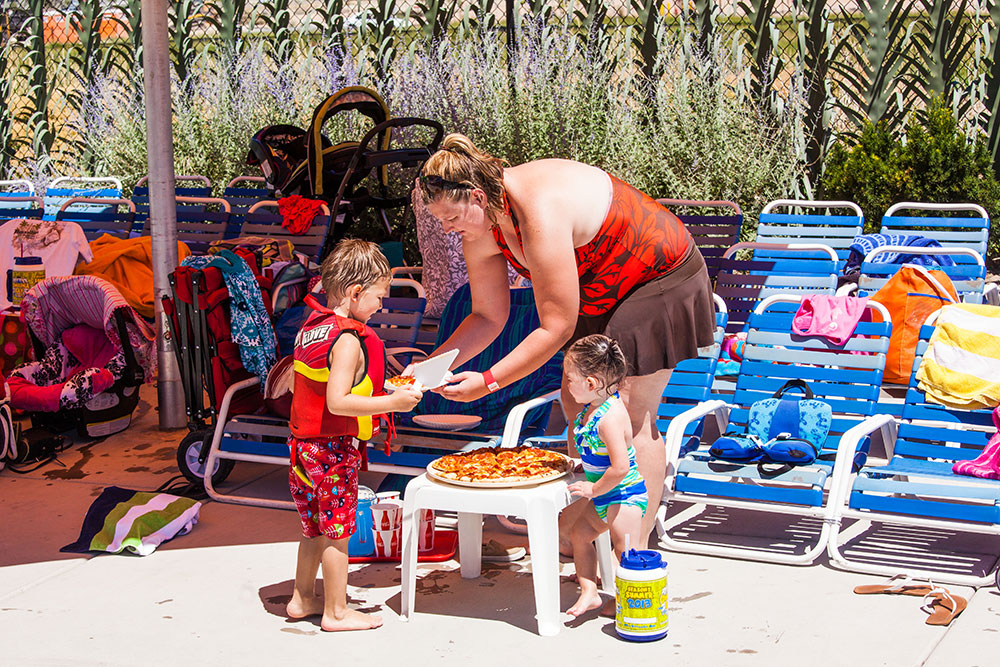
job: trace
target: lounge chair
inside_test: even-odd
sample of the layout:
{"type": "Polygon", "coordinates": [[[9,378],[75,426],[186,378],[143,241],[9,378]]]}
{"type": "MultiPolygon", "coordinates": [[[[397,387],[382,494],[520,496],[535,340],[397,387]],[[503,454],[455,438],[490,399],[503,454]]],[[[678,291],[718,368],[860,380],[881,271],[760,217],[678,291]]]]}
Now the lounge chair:
{"type": "MultiPolygon", "coordinates": [[[[765,243],[820,243],[833,247],[838,256],[838,273],[842,272],[843,267],[849,255],[849,247],[855,236],[861,235],[864,225],[863,212],[857,204],[847,201],[774,200],[765,205],[760,214],[755,241],[765,243]],[[805,213],[795,213],[794,210],[803,211],[824,210],[827,214],[805,213]],[[847,209],[851,214],[832,214],[838,210],[847,209]],[[777,209],[791,209],[787,212],[777,213],[777,209]]],[[[753,254],[755,259],[768,259],[768,251],[758,251],[753,254]]]]}
{"type": "Polygon", "coordinates": [[[104,234],[108,234],[122,238],[128,238],[135,223],[136,205],[129,199],[112,199],[81,197],[73,197],[66,200],[61,206],[55,217],[56,220],[69,220],[79,224],[88,240],[93,240],[104,234]],[[117,209],[121,206],[127,207],[123,213],[117,209]]]}
{"type": "Polygon", "coordinates": [[[661,198],[656,201],[667,208],[681,207],[729,209],[733,212],[725,215],[711,215],[682,213],[677,215],[694,239],[705,260],[710,278],[714,281],[719,269],[719,262],[727,248],[739,242],[744,214],[737,203],[725,200],[708,201],[661,198]]]}
{"type": "Polygon", "coordinates": [[[56,220],[56,215],[65,201],[74,197],[82,197],[116,199],[122,197],[122,185],[120,179],[113,177],[71,177],[67,176],[54,179],[49,183],[45,193],[43,219],[56,220]]]}
{"type": "MultiPolygon", "coordinates": [[[[775,295],[759,304],[750,320],[746,346],[731,404],[718,399],[706,401],[672,419],[666,433],[667,465],[664,495],[665,503],[691,503],[696,510],[709,506],[804,517],[822,523],[818,533],[804,551],[790,547],[804,536],[782,537],[780,542],[754,546],[699,541],[696,529],[691,539],[680,539],[675,524],[688,519],[686,512],[668,519],[666,509],[659,510],[657,525],[661,547],[672,550],[792,564],[809,564],[825,549],[830,530],[831,509],[824,491],[836,465],[852,465],[837,455],[838,450],[867,452],[868,439],[858,425],[874,412],[885,361],[890,325],[882,322],[861,322],[850,340],[840,348],[820,337],[803,337],[791,334],[791,322],[800,297],[775,295]],[[682,448],[690,443],[689,424],[713,414],[720,433],[746,431],[750,406],[759,399],[768,398],[789,379],[805,379],[817,398],[830,404],[834,414],[829,436],[817,461],[810,465],[774,469],[715,460],[708,451],[711,443],[702,443],[692,452],[682,456],[682,448]]],[[[869,303],[869,309],[879,310],[888,321],[888,315],[880,304],[869,303]]],[[[704,529],[714,523],[713,517],[698,519],[704,529]]]]}
{"type": "MultiPolygon", "coordinates": [[[[831,493],[832,533],[827,549],[833,566],[867,574],[905,574],[909,577],[978,587],[994,580],[990,573],[996,566],[996,541],[978,557],[966,554],[934,553],[938,542],[956,533],[1000,536],[1000,481],[956,474],[952,469],[954,462],[976,459],[995,430],[989,410],[959,410],[930,402],[918,386],[916,374],[929,343],[939,311],[931,315],[922,328],[901,418],[877,414],[866,423],[865,431],[881,430],[889,458],[885,465],[868,464],[855,473],[843,465],[834,476],[831,493]],[[856,544],[851,542],[844,523],[856,520],[872,521],[873,539],[865,541],[863,533],[856,544]]],[[[841,457],[848,460],[853,452],[845,448],[841,457]]]]}
{"type": "Polygon", "coordinates": [[[837,288],[837,271],[838,257],[831,247],[818,243],[753,243],[738,243],[727,249],[717,263],[718,273],[715,284],[715,292],[725,303],[728,314],[727,333],[744,331],[755,308],[763,299],[776,294],[834,294],[837,288]],[[753,251],[754,259],[742,259],[737,256],[742,251],[753,251]]]}

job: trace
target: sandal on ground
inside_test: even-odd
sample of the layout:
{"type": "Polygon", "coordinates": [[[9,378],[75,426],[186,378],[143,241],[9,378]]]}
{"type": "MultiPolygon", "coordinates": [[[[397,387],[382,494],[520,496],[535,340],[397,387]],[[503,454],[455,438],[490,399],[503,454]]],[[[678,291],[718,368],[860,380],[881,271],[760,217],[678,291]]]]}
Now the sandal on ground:
{"type": "Polygon", "coordinates": [[[893,594],[923,597],[936,590],[930,580],[919,580],[911,579],[908,575],[898,574],[880,584],[861,585],[854,587],[854,593],[863,595],[872,594],[893,594]]]}
{"type": "Polygon", "coordinates": [[[963,597],[952,594],[945,588],[936,588],[924,596],[924,604],[920,608],[929,614],[925,622],[929,625],[947,626],[967,607],[967,600],[963,597]]]}
{"type": "Polygon", "coordinates": [[[511,562],[519,560],[526,556],[526,551],[524,547],[506,547],[494,539],[492,539],[482,545],[482,560],[492,562],[511,562]]]}

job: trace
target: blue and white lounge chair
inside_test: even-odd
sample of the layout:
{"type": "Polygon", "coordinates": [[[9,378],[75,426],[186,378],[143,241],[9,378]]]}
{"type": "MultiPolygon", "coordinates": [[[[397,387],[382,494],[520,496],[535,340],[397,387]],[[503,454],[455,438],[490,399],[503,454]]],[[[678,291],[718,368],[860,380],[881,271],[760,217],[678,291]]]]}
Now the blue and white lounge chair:
{"type": "MultiPolygon", "coordinates": [[[[840,273],[849,255],[849,247],[855,236],[862,234],[864,223],[863,212],[856,203],[845,201],[774,200],[761,209],[755,241],[766,243],[820,243],[832,247],[838,255],[838,273],[840,273]],[[794,210],[803,211],[818,209],[828,212],[823,215],[812,213],[795,213],[794,210]],[[848,209],[849,214],[834,214],[830,211],[848,209]],[[778,213],[778,209],[791,209],[787,212],[778,213]]],[[[754,259],[768,257],[767,251],[754,252],[754,259]]]]}
{"type": "MultiPolygon", "coordinates": [[[[122,185],[120,179],[113,177],[67,177],[54,178],[49,184],[44,195],[44,208],[43,219],[54,220],[61,206],[70,198],[77,197],[116,199],[122,197],[122,185]]],[[[98,204],[94,210],[104,210],[98,204]]]]}
{"type": "Polygon", "coordinates": [[[837,465],[851,465],[835,459],[839,447],[867,452],[867,434],[858,427],[866,417],[872,416],[878,397],[890,330],[887,313],[881,304],[869,303],[869,308],[880,311],[885,322],[860,322],[853,337],[843,346],[837,346],[820,337],[802,337],[791,334],[791,323],[800,297],[775,295],[760,303],[751,318],[744,355],[731,404],[718,399],[706,401],[672,419],[666,435],[667,469],[664,492],[665,503],[689,503],[699,510],[706,506],[738,508],[755,512],[803,517],[821,525],[817,534],[782,537],[763,545],[731,545],[699,540],[697,529],[689,539],[681,539],[674,524],[687,518],[686,513],[667,519],[667,510],[659,510],[657,525],[661,547],[672,550],[792,564],[809,564],[825,549],[830,530],[831,507],[827,506],[826,486],[837,465]],[[720,433],[746,431],[750,405],[769,396],[792,378],[806,381],[816,397],[830,404],[833,412],[832,428],[816,463],[775,470],[752,464],[738,464],[713,459],[708,450],[711,443],[703,443],[694,451],[681,457],[682,448],[690,441],[687,432],[690,423],[713,414],[720,433]],[[810,538],[814,541],[801,550],[794,544],[810,538]]]}
{"type": "MultiPolygon", "coordinates": [[[[959,410],[930,402],[916,381],[916,372],[927,349],[939,311],[931,315],[922,329],[901,419],[878,414],[869,420],[866,430],[881,429],[889,458],[885,465],[868,464],[855,474],[846,466],[840,467],[832,483],[833,532],[827,548],[833,566],[852,571],[886,575],[905,574],[911,577],[978,587],[992,581],[990,571],[996,567],[996,539],[978,555],[934,551],[947,537],[963,533],[982,536],[1000,536],[1000,481],[956,474],[951,470],[954,462],[976,459],[994,431],[990,410],[959,410]],[[875,540],[851,544],[844,533],[845,521],[870,520],[876,528],[875,540]]],[[[842,451],[843,459],[850,459],[851,450],[842,451]]]]}
{"type": "Polygon", "coordinates": [[[745,330],[751,314],[763,299],[776,294],[834,294],[837,288],[837,272],[838,258],[832,247],[819,243],[753,243],[738,243],[727,249],[717,263],[715,294],[724,301],[728,312],[727,334],[745,330]],[[736,256],[742,250],[753,251],[753,259],[741,259],[736,256]]]}

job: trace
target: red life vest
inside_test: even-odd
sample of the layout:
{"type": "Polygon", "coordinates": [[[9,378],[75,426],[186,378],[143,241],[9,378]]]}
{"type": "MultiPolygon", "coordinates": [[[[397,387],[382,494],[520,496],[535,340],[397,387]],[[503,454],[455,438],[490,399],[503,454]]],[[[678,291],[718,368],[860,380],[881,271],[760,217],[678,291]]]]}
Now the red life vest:
{"type": "MultiPolygon", "coordinates": [[[[355,320],[342,317],[312,299],[307,299],[307,303],[314,309],[296,336],[293,357],[294,379],[290,421],[290,429],[293,436],[302,439],[325,438],[346,435],[365,441],[380,433],[380,418],[391,419],[385,415],[362,416],[358,417],[331,414],[326,405],[326,388],[329,375],[329,355],[332,347],[341,334],[357,335],[361,343],[365,363],[364,378],[352,387],[351,393],[366,396],[384,395],[385,368],[386,364],[384,345],[371,328],[355,320]]],[[[389,454],[389,437],[386,441],[386,454],[389,454]]],[[[361,447],[363,458],[366,462],[365,447],[361,447]]]]}

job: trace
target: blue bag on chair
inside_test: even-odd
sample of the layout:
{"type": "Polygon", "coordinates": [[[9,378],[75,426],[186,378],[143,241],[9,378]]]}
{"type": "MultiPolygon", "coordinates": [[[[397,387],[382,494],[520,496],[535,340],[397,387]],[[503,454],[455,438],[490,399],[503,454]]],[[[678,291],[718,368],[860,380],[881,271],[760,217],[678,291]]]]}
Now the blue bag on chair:
{"type": "Polygon", "coordinates": [[[748,463],[755,462],[800,465],[810,464],[816,460],[829,433],[832,421],[832,409],[828,403],[814,398],[811,390],[803,380],[795,379],[788,381],[770,398],[754,402],[749,409],[748,434],[726,433],[715,441],[710,449],[711,456],[731,462],[748,463]],[[802,392],[803,396],[786,396],[785,392],[795,388],[802,392]]]}

